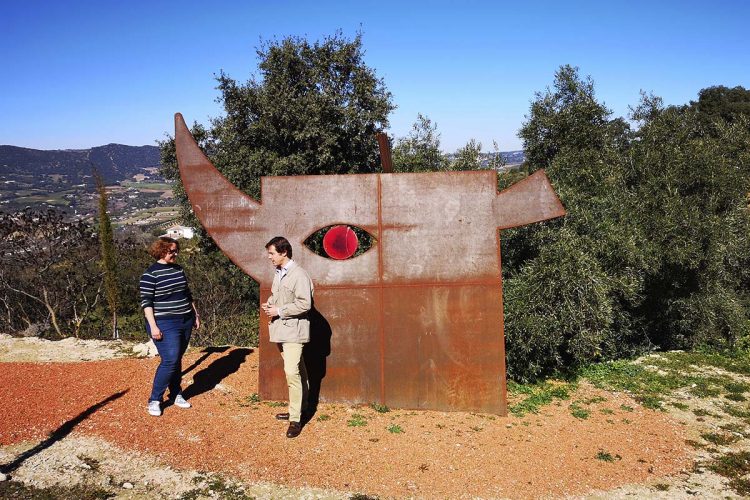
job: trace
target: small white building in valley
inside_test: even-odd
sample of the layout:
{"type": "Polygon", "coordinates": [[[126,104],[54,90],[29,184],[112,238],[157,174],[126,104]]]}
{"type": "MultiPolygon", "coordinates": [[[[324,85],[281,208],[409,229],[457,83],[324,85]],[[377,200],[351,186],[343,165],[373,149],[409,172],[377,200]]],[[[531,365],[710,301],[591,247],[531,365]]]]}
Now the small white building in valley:
{"type": "Polygon", "coordinates": [[[175,239],[191,239],[194,235],[194,229],[190,227],[179,225],[175,225],[168,228],[163,236],[169,237],[175,239]]]}

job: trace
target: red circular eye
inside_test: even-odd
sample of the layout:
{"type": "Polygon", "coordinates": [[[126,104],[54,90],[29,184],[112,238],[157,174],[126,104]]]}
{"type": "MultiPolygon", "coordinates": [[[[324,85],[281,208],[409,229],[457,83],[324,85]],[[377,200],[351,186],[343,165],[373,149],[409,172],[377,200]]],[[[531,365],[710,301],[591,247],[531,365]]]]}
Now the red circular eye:
{"type": "Polygon", "coordinates": [[[356,251],[358,247],[358,239],[354,231],[349,226],[340,225],[333,227],[325,233],[323,240],[323,246],[325,251],[332,259],[341,260],[351,257],[356,251]]]}

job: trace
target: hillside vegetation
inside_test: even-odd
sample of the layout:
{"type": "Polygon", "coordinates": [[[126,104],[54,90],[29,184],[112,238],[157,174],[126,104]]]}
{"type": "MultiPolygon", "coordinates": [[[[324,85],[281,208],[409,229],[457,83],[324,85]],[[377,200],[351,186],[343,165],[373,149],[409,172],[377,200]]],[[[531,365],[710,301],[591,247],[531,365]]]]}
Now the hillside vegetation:
{"type": "Polygon", "coordinates": [[[552,88],[537,94],[521,133],[527,157],[526,172],[500,178],[504,184],[544,167],[569,214],[562,219],[503,232],[503,246],[508,366],[513,378],[530,379],[597,361],[627,356],[646,350],[704,348],[722,350],[746,348],[750,331],[750,232],[747,196],[750,186],[750,115],[740,112],[706,114],[703,110],[708,102],[729,110],[737,89],[715,88],[702,90],[698,101],[682,106],[664,106],[658,97],[645,95],[627,120],[615,117],[596,99],[592,79],[582,79],[575,68],[564,66],[557,73],[552,88]]]}

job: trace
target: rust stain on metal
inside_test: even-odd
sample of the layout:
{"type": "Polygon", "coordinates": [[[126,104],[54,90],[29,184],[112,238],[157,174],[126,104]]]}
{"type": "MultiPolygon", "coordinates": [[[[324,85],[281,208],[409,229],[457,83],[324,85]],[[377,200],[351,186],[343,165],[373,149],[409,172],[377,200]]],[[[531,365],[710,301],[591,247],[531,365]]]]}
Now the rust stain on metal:
{"type": "MultiPolygon", "coordinates": [[[[260,283],[262,302],[268,297],[274,272],[265,257],[264,244],[277,234],[287,237],[294,247],[294,257],[310,274],[316,286],[312,338],[305,355],[309,370],[318,375],[321,401],[356,403],[380,402],[393,407],[507,413],[500,247],[499,230],[563,216],[565,211],[543,171],[539,171],[498,194],[495,171],[271,177],[261,178],[261,203],[247,196],[226,180],[202,154],[178,112],[175,117],[177,156],[182,179],[195,213],[211,236],[235,264],[260,283]],[[303,243],[310,234],[335,223],[361,227],[376,240],[368,252],[347,260],[327,259],[313,253],[303,243]]],[[[269,342],[267,323],[261,320],[259,392],[264,399],[286,399],[287,391],[280,358],[269,342]]]]}

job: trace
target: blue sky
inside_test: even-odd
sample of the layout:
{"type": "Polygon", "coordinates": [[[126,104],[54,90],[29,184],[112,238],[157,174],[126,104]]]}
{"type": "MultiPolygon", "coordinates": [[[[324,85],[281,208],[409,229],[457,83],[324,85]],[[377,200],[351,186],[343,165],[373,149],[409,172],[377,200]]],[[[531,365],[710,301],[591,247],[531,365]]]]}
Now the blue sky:
{"type": "Polygon", "coordinates": [[[172,113],[180,110],[188,120],[204,123],[221,113],[214,76],[221,71],[244,83],[257,68],[255,48],[261,41],[297,34],[315,41],[340,30],[349,38],[362,30],[366,62],[383,78],[398,107],[391,117],[390,136],[406,135],[420,112],[437,123],[444,151],[454,151],[474,137],[489,151],[495,139],[503,151],[522,148],[516,135],[535,93],[552,84],[555,70],[562,64],[572,64],[595,80],[598,97],[619,116],[627,115],[629,105],[637,104],[641,89],[659,95],[669,104],[680,104],[696,98],[699,89],[713,85],[750,87],[750,1],[647,1],[434,2],[234,1],[63,1],[29,1],[3,3],[0,16],[0,143],[42,149],[84,148],[113,142],[134,145],[153,144],[173,131],[172,113]]]}

